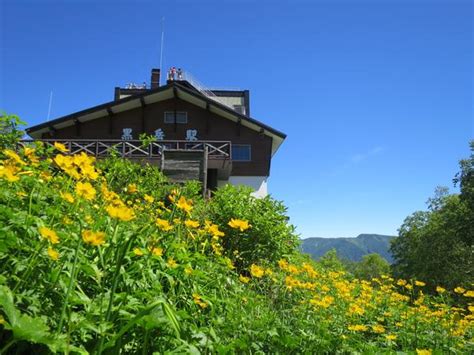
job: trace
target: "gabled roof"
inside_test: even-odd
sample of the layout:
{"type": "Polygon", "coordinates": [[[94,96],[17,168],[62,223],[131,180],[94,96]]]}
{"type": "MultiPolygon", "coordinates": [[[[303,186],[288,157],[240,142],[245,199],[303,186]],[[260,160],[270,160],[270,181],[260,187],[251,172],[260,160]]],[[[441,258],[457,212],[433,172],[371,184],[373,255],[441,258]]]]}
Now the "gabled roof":
{"type": "Polygon", "coordinates": [[[27,128],[26,131],[32,138],[40,138],[42,133],[48,132],[51,129],[59,129],[73,125],[78,121],[84,122],[110,115],[110,113],[117,113],[126,111],[146,105],[170,99],[176,97],[202,108],[207,109],[220,116],[235,122],[239,121],[244,126],[268,136],[272,138],[272,155],[276,152],[287,135],[253,118],[243,115],[224,105],[204,95],[191,87],[182,84],[178,82],[172,82],[164,86],[118,100],[109,102],[68,115],[37,125],[27,128]]]}

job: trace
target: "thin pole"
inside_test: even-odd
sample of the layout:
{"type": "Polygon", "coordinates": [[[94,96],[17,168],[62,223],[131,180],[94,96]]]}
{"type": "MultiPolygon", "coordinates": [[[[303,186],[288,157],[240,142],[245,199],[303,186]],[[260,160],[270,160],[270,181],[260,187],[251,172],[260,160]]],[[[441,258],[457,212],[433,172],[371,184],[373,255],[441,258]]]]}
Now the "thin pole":
{"type": "MultiPolygon", "coordinates": [[[[164,36],[164,17],[162,17],[161,22],[161,39],[160,58],[160,79],[159,79],[161,82],[161,78],[163,77],[162,65],[163,59],[163,54],[164,36]]],[[[161,83],[158,84],[161,85],[161,83]]]]}
{"type": "Polygon", "coordinates": [[[53,95],[53,91],[51,91],[50,94],[49,105],[48,110],[47,121],[51,120],[50,119],[51,110],[52,104],[53,95]]]}

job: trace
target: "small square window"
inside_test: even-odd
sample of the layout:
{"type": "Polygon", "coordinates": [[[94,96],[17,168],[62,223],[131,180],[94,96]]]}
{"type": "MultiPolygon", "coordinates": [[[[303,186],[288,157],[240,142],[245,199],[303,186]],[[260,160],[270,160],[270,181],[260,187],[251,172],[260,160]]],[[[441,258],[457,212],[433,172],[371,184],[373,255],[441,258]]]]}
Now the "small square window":
{"type": "Polygon", "coordinates": [[[176,115],[176,122],[179,124],[186,124],[187,122],[187,112],[177,112],[176,115]]]}
{"type": "Polygon", "coordinates": [[[170,124],[175,123],[175,116],[176,118],[176,123],[181,124],[185,124],[188,122],[187,117],[187,112],[164,112],[164,123],[170,124]]]}
{"type": "Polygon", "coordinates": [[[235,161],[251,161],[251,145],[247,145],[235,144],[236,145],[232,145],[232,160],[235,161]]]}

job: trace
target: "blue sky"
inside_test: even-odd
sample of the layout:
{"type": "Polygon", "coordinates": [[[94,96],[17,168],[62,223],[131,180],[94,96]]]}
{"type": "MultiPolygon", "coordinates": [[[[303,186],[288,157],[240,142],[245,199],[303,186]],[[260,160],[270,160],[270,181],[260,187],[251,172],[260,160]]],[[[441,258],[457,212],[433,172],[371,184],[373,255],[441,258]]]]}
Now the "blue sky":
{"type": "Polygon", "coordinates": [[[405,217],[416,210],[425,209],[425,203],[438,185],[452,186],[452,179],[458,169],[458,160],[469,155],[468,141],[474,137],[472,95],[473,73],[473,10],[471,1],[416,1],[173,1],[43,1],[1,0],[0,11],[0,108],[19,115],[30,124],[42,122],[47,116],[49,96],[53,90],[52,118],[112,100],[114,87],[131,82],[149,81],[150,68],[159,66],[160,18],[165,17],[164,68],[174,65],[184,68],[210,87],[250,89],[252,116],[288,134],[288,138],[273,159],[269,188],[273,196],[286,204],[291,219],[302,237],[345,237],[365,233],[395,234],[405,217]]]}

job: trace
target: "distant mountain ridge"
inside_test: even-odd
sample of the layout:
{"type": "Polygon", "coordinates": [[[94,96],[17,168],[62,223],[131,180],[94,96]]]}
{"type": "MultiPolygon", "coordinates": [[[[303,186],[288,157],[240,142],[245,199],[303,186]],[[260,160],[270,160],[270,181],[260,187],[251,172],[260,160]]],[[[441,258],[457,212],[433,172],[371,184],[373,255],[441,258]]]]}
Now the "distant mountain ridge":
{"type": "Polygon", "coordinates": [[[395,236],[372,234],[361,234],[354,238],[309,238],[301,240],[301,250],[305,253],[310,254],[315,261],[332,249],[336,250],[338,257],[352,261],[360,261],[364,255],[375,253],[379,254],[390,263],[393,263],[393,258],[389,250],[391,241],[395,236]]]}

